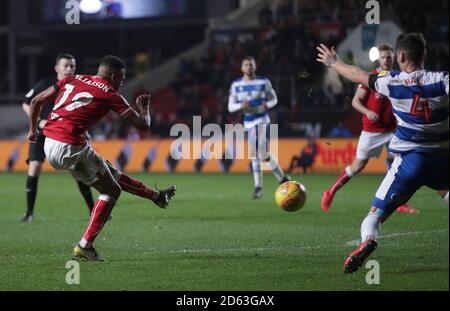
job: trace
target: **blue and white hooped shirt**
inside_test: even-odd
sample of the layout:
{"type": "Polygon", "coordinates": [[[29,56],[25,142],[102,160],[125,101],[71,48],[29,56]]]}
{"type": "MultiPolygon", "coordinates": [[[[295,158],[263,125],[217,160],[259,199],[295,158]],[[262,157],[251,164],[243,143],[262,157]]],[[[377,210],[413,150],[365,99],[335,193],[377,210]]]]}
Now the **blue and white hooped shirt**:
{"type": "Polygon", "coordinates": [[[397,120],[397,128],[394,136],[391,141],[389,148],[391,152],[400,154],[412,151],[428,153],[444,152],[448,152],[449,146],[449,77],[448,72],[444,72],[421,70],[409,73],[397,71],[386,72],[382,72],[377,75],[370,75],[369,82],[370,87],[379,93],[388,97],[392,105],[393,112],[397,120]]]}
{"type": "Polygon", "coordinates": [[[245,128],[251,128],[258,124],[265,123],[270,123],[270,119],[267,111],[261,112],[252,111],[252,108],[256,108],[265,102],[269,109],[273,107],[277,104],[277,96],[268,78],[257,76],[254,79],[246,81],[243,77],[235,81],[231,84],[228,105],[229,112],[234,112],[241,109],[241,105],[244,101],[248,101],[250,104],[250,109],[244,111],[244,115],[243,119],[245,128]]]}

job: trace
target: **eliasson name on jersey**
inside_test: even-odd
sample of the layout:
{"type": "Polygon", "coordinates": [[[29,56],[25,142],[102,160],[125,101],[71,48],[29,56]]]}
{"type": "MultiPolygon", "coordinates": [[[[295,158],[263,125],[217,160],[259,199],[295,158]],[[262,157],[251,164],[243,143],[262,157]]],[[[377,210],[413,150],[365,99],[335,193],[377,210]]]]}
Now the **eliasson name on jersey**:
{"type": "Polygon", "coordinates": [[[88,85],[97,87],[106,93],[108,92],[110,88],[106,85],[102,83],[97,81],[93,81],[86,77],[82,75],[75,75],[75,79],[76,79],[88,85]]]}

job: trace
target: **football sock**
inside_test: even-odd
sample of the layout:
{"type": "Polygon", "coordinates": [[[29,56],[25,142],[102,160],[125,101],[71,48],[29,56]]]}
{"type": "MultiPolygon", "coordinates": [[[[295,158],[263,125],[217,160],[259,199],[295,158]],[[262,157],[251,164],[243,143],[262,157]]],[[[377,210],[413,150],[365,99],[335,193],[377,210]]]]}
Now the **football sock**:
{"type": "Polygon", "coordinates": [[[83,197],[89,210],[89,212],[92,212],[92,207],[93,209],[94,203],[93,198],[90,186],[87,185],[80,181],[77,181],[78,186],[79,190],[83,197]]]}
{"type": "Polygon", "coordinates": [[[350,166],[346,166],[348,167],[345,167],[345,172],[347,176],[351,178],[352,176],[353,178],[353,172],[351,170],[350,166]]]}
{"type": "Polygon", "coordinates": [[[26,215],[28,216],[33,215],[33,213],[37,192],[38,180],[39,176],[29,176],[27,177],[26,188],[27,206],[27,210],[26,215]]]}
{"type": "Polygon", "coordinates": [[[333,195],[345,184],[350,180],[353,175],[349,166],[348,166],[343,170],[342,170],[338,177],[333,185],[330,190],[333,195]]]}
{"type": "Polygon", "coordinates": [[[83,248],[90,248],[92,245],[92,243],[88,241],[83,238],[82,238],[79,243],[79,245],[83,248]]]}
{"type": "Polygon", "coordinates": [[[446,203],[449,204],[449,192],[447,192],[444,198],[443,198],[446,203]]]}
{"type": "MultiPolygon", "coordinates": [[[[102,194],[99,197],[95,203],[92,211],[88,225],[83,235],[83,239],[88,242],[92,243],[100,232],[107,220],[107,219],[111,212],[115,204],[115,200],[111,196],[102,194]]],[[[90,246],[82,246],[87,244],[82,240],[80,242],[80,246],[84,247],[88,247],[90,246]]]]}
{"type": "Polygon", "coordinates": [[[252,159],[252,165],[253,175],[254,179],[255,187],[262,187],[262,176],[260,159],[252,159]]]}
{"type": "Polygon", "coordinates": [[[156,199],[159,193],[149,188],[141,182],[129,176],[122,173],[118,180],[118,182],[122,189],[123,190],[132,194],[145,198],[152,200],[156,199]]]}
{"type": "Polygon", "coordinates": [[[273,156],[270,156],[269,162],[269,166],[272,170],[273,173],[279,182],[280,182],[284,179],[285,175],[278,163],[273,156]]]}
{"type": "Polygon", "coordinates": [[[373,212],[369,212],[369,213],[366,217],[362,223],[361,228],[361,238],[362,242],[366,241],[367,239],[371,237],[376,238],[378,235],[380,229],[381,223],[380,218],[377,214],[373,212]]]}

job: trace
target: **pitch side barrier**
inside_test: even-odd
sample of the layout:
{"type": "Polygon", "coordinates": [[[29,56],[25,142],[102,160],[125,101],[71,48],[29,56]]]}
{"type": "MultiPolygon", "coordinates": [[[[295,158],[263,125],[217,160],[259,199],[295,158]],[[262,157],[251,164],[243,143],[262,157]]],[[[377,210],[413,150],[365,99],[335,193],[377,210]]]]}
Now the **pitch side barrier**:
{"type": "MultiPolygon", "coordinates": [[[[234,149],[224,142],[212,142],[205,139],[195,139],[187,141],[183,145],[184,151],[177,156],[177,151],[174,152],[174,139],[150,139],[130,142],[125,140],[91,141],[93,146],[102,156],[118,166],[124,171],[132,173],[143,172],[172,172],[189,173],[194,172],[217,173],[221,172],[236,173],[250,172],[250,160],[247,147],[247,139],[235,142],[234,149]]],[[[346,165],[351,163],[355,155],[357,144],[357,139],[316,139],[317,151],[311,173],[337,173],[346,165]]],[[[28,153],[28,143],[24,141],[0,141],[0,172],[27,172],[26,160],[28,153]]],[[[307,144],[307,139],[277,139],[277,157],[283,169],[287,169],[293,156],[299,156],[300,152],[307,144]]],[[[384,150],[380,158],[371,160],[363,173],[386,173],[384,161],[387,152],[384,150]]],[[[42,169],[47,172],[53,171],[46,161],[42,169]]],[[[297,168],[294,172],[302,172],[301,168],[297,168]]]]}

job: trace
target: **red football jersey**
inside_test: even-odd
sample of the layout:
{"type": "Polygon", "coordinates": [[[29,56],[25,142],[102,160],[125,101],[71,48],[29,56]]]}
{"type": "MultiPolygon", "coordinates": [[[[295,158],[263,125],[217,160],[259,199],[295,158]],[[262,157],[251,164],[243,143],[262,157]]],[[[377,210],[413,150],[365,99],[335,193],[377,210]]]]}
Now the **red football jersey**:
{"type": "MultiPolygon", "coordinates": [[[[392,111],[392,107],[390,102],[388,98],[366,87],[367,86],[360,85],[360,87],[368,91],[369,93],[365,106],[379,115],[379,120],[376,122],[369,120],[364,114],[362,117],[362,130],[369,132],[387,132],[395,130],[396,126],[396,122],[395,117],[392,111]]],[[[371,73],[377,74],[380,72],[377,70],[375,70],[371,73]]]]}
{"type": "Polygon", "coordinates": [[[82,145],[86,143],[85,133],[87,129],[99,122],[108,112],[112,110],[121,115],[127,112],[131,109],[127,101],[112,87],[110,83],[98,76],[82,75],[76,75],[59,81],[54,86],[58,92],[54,107],[43,130],[45,136],[61,142],[77,145],[82,145]]]}

